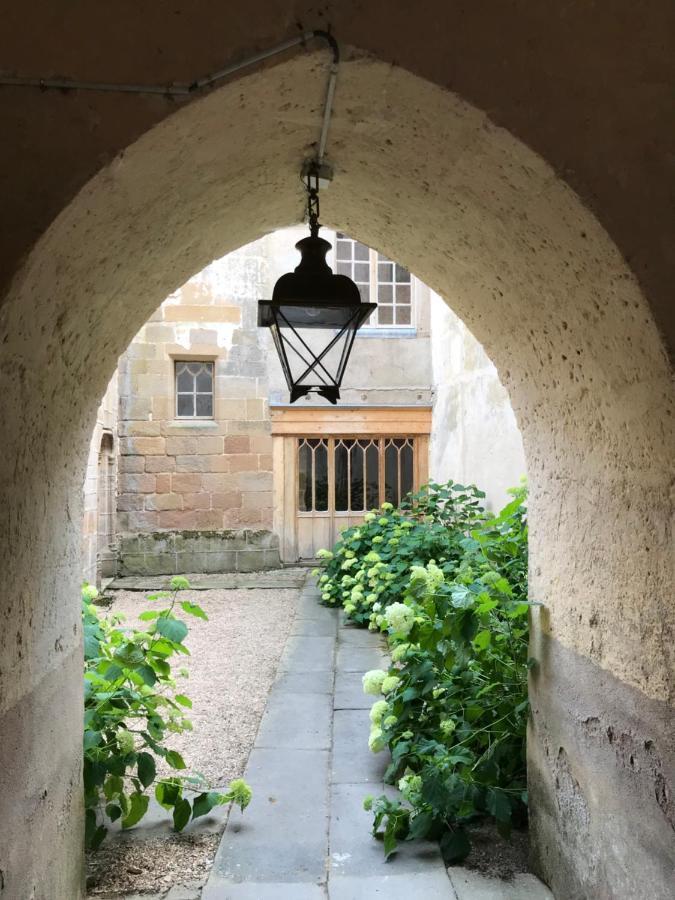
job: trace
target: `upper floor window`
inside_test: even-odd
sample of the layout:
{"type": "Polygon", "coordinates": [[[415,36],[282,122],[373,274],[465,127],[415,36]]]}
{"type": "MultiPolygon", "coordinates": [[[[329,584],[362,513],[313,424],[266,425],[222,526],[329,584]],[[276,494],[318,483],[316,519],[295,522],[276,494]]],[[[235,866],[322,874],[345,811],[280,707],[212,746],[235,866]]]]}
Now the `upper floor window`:
{"type": "Polygon", "coordinates": [[[350,277],[357,284],[363,301],[377,303],[378,307],[366,324],[373,326],[390,327],[410,327],[412,323],[412,279],[408,270],[367,246],[338,232],[336,236],[336,272],[350,277]]]}
{"type": "Polygon", "coordinates": [[[176,418],[213,418],[214,412],[214,362],[200,361],[180,361],[176,360],[175,368],[176,418]]]}

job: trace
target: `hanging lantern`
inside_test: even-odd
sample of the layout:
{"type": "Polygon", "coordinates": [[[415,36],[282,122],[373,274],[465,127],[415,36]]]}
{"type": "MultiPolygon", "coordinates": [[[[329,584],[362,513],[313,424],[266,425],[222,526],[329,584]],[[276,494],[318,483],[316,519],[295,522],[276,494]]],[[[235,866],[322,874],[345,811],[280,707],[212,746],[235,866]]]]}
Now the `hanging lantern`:
{"type": "Polygon", "coordinates": [[[325,258],[332,245],[319,236],[319,182],[318,167],[310,167],[307,177],[308,207],[310,235],[295,244],[302,258],[295,270],[280,277],[274,287],[272,300],[258,301],[258,326],[270,328],[290,393],[290,403],[310,393],[316,393],[335,404],[340,397],[340,388],[357,330],[370,316],[377,304],[362,302],[358,286],[346,276],[333,273],[325,258]]]}

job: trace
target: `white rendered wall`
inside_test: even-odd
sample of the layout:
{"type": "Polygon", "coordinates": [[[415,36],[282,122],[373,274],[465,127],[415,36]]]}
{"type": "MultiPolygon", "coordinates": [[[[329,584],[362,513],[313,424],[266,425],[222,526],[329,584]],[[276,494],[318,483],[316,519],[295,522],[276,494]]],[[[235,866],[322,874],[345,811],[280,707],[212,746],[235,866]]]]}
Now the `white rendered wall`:
{"type": "Polygon", "coordinates": [[[522,440],[507,392],[499,380],[497,372],[482,347],[463,323],[437,294],[430,290],[432,371],[434,400],[430,449],[430,477],[441,483],[451,479],[461,483],[474,483],[487,493],[487,507],[497,512],[508,499],[507,489],[516,485],[526,472],[526,466],[522,440]]]}

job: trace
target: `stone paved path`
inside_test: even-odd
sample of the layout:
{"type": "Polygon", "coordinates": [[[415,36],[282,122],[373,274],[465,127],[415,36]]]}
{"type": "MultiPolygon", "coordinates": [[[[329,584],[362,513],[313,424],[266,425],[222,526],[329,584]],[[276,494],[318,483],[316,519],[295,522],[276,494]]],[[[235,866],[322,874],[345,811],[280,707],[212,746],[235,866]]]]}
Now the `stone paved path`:
{"type": "Polygon", "coordinates": [[[308,585],[303,589],[298,615],[280,663],[280,667],[245,775],[254,789],[255,801],[243,815],[232,812],[201,900],[368,900],[385,897],[389,900],[452,900],[456,897],[435,844],[406,844],[391,863],[384,862],[381,844],[369,836],[370,815],[361,809],[365,794],[384,791],[382,778],[387,762],[384,754],[372,755],[367,747],[369,699],[362,694],[361,675],[368,669],[382,666],[385,659],[379,637],[364,630],[339,626],[339,612],[318,606],[316,589],[308,585]]]}

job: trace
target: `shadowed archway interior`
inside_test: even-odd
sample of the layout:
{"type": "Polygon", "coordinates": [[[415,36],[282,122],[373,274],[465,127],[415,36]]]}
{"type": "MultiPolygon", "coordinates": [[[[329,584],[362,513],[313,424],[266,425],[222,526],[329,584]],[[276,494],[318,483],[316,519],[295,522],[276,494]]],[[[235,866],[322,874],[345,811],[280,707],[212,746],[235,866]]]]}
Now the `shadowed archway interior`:
{"type": "MultiPolygon", "coordinates": [[[[531,484],[531,593],[545,605],[534,621],[531,731],[529,753],[535,867],[555,889],[579,888],[599,896],[665,896],[675,817],[668,779],[674,767],[668,723],[673,701],[673,611],[667,600],[671,571],[668,504],[673,405],[667,360],[648,308],[629,269],[598,222],[543,160],[460,98],[408,73],[353,51],[341,69],[328,153],[336,178],[322,199],[325,222],[400,261],[449,301],[493,359],[510,397],[524,441],[531,484]],[[622,747],[608,737],[623,734],[622,747]]],[[[229,84],[162,121],[99,173],[51,225],[17,275],[0,315],[0,348],[5,385],[0,400],[6,435],[2,487],[7,533],[2,562],[6,586],[0,643],[3,662],[2,732],[13,736],[0,780],[0,795],[8,799],[10,896],[29,896],[31,884],[53,896],[77,896],[80,852],[81,635],[78,596],[81,486],[93,413],[122,350],[164,297],[212,259],[302,217],[301,162],[311,153],[321,116],[327,57],[320,53],[303,55],[229,84]]]]}

